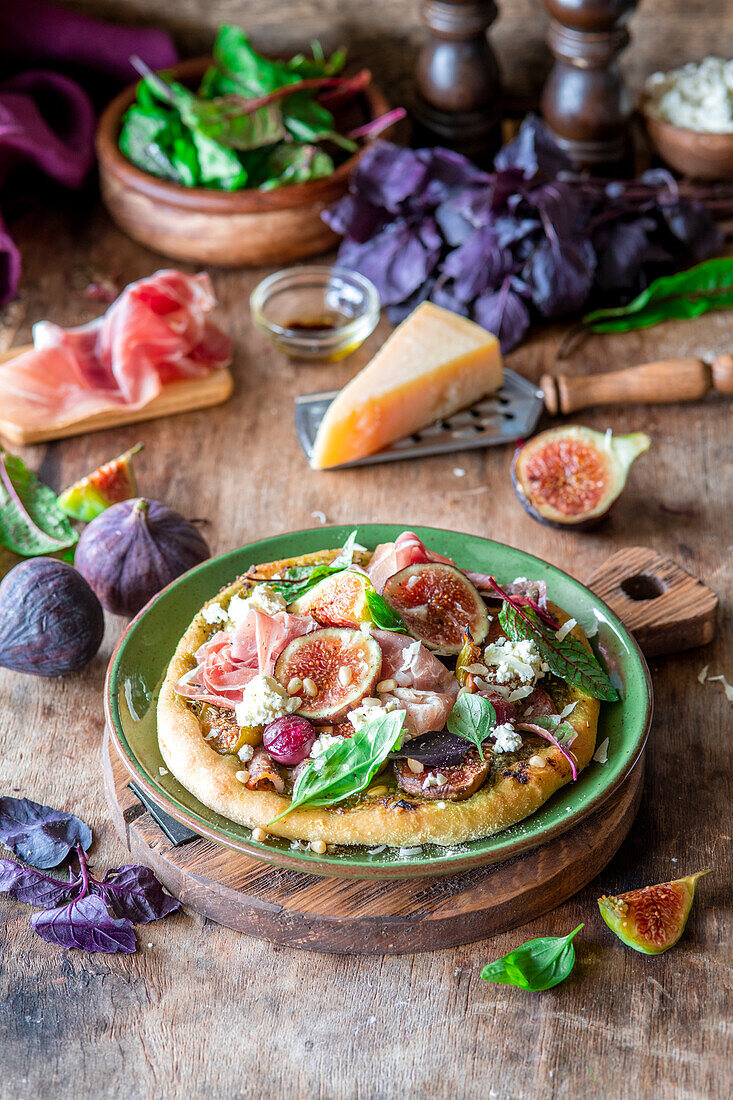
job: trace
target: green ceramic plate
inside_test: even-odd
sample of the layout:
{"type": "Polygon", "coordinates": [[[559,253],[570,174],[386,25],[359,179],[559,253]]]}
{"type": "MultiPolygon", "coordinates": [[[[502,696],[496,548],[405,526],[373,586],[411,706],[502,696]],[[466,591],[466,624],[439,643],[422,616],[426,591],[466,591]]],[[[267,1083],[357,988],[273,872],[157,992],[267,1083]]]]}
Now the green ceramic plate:
{"type": "MultiPolygon", "coordinates": [[[[422,527],[414,528],[429,547],[454,558],[463,569],[495,573],[500,583],[521,576],[546,580],[550,598],[575,618],[593,636],[592,645],[600,647],[623,698],[618,703],[602,704],[597,743],[609,738],[607,764],[591,763],[581,774],[579,781],[562,789],[532,817],[495,836],[447,848],[428,844],[419,849],[339,848],[323,856],[291,848],[288,841],[273,837],[263,844],[252,840],[251,831],[207,809],[169,774],[159,774],[165,768],[157,744],[156,706],[159,687],[178,641],[203,603],[251,565],[342,544],[352,527],[322,527],[267,538],[205,562],[171,584],[134,619],[124,633],[110,663],[105,690],[107,722],[113,742],[132,778],[167,812],[202,835],[261,860],[314,873],[352,877],[405,877],[458,872],[476,866],[505,860],[557,836],[600,807],[623,782],[640,757],[649,729],[652,711],[652,690],[647,666],[636,643],[611,610],[583,585],[557,568],[525,552],[473,535],[422,527]]],[[[369,548],[395,538],[403,529],[400,525],[361,524],[357,538],[369,548]]]]}

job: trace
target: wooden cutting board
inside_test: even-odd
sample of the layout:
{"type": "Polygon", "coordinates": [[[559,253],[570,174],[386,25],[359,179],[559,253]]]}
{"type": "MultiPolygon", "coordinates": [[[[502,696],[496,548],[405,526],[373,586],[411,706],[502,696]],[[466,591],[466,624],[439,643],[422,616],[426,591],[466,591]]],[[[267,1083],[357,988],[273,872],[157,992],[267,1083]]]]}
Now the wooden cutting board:
{"type": "MultiPolygon", "coordinates": [[[[207,407],[222,403],[230,397],[233,391],[233,378],[228,368],[221,368],[200,379],[183,380],[167,384],[159,395],[143,407],[136,410],[122,407],[75,419],[56,427],[45,429],[28,429],[0,415],[0,437],[11,444],[22,445],[39,443],[121,426],[207,407]]],[[[24,345],[0,353],[0,365],[31,349],[32,345],[24,345]]]]}
{"type": "MultiPolygon", "coordinates": [[[[169,837],[130,785],[130,777],[115,752],[105,730],[103,752],[105,792],[116,831],[134,859],[151,867],[162,883],[186,906],[214,921],[251,935],[292,947],[349,954],[393,954],[431,950],[473,941],[525,924],[560,904],[592,880],[612,858],[631,828],[643,791],[644,753],[620,788],[591,816],[553,840],[504,863],[475,868],[459,875],[401,880],[360,880],[322,877],[263,863],[185,830],[180,838],[169,837]]],[[[650,655],[702,645],[714,635],[717,596],[670,560],[645,547],[630,547],[616,553],[587,582],[632,629],[642,649],[650,655]]]]}

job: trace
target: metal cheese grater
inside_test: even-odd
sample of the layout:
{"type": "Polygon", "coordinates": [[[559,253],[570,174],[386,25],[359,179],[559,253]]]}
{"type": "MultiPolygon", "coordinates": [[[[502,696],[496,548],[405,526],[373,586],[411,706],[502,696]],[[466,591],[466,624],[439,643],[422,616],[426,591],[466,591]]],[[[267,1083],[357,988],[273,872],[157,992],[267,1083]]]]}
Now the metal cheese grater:
{"type": "MultiPolygon", "coordinates": [[[[544,406],[544,394],[534,384],[512,370],[504,369],[502,387],[469,409],[462,410],[444,420],[440,420],[416,433],[397,441],[380,452],[337,467],[341,469],[403,459],[434,455],[507,443],[529,435],[534,431],[544,406]]],[[[299,440],[307,457],[311,458],[317,431],[326,410],[339,391],[332,391],[302,395],[295,398],[295,424],[299,440]]]]}

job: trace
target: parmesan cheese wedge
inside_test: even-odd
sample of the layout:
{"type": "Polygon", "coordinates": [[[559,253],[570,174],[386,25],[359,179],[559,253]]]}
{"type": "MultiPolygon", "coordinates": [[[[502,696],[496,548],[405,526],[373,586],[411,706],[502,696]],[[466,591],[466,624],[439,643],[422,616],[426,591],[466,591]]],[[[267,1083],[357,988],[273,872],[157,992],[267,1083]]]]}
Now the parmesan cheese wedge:
{"type": "Polygon", "coordinates": [[[417,307],[396,329],[371,361],[341,390],[327,410],[319,427],[310,464],[315,469],[328,468],[373,454],[393,442],[474,403],[500,386],[503,374],[502,361],[497,338],[475,323],[448,310],[426,302],[417,307]]]}

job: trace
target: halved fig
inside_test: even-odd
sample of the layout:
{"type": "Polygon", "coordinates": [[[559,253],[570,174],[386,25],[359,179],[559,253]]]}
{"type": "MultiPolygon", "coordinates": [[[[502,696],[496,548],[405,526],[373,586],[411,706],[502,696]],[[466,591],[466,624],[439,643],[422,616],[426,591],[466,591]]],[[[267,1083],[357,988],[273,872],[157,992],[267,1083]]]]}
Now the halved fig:
{"type": "Polygon", "coordinates": [[[366,590],[372,587],[369,577],[351,570],[346,570],[325,578],[302,596],[288,606],[288,611],[293,614],[309,614],[318,622],[326,626],[358,626],[362,623],[372,621],[366,598],[366,590]]]}
{"type": "Polygon", "coordinates": [[[91,521],[112,505],[137,496],[137,485],[132,463],[132,457],[143,449],[143,444],[139,443],[127,451],[103,465],[62,492],[58,499],[59,506],[69,517],[86,522],[91,521]]]}
{"type": "Polygon", "coordinates": [[[572,526],[579,528],[592,526],[603,519],[624,489],[629,469],[636,458],[650,447],[652,440],[643,432],[614,437],[610,431],[603,433],[578,425],[570,425],[541,432],[516,450],[512,467],[512,479],[516,496],[530,516],[543,524],[561,528],[572,526]]]}
{"type": "Polygon", "coordinates": [[[383,592],[384,599],[400,613],[410,634],[438,654],[447,655],[458,654],[463,646],[466,631],[477,644],[485,638],[489,627],[489,618],[485,604],[476,587],[453,565],[432,562],[409,565],[386,580],[383,592]]]}
{"type": "Polygon", "coordinates": [[[323,723],[337,720],[343,717],[373,691],[381,670],[381,649],[372,637],[358,630],[328,626],[292,640],[281,653],[276,663],[274,674],[279,683],[302,699],[298,713],[312,720],[323,723]]]}
{"type": "Polygon", "coordinates": [[[624,943],[638,951],[648,954],[661,954],[678,942],[684,930],[693,902],[697,879],[710,872],[704,871],[673,881],[649,886],[624,893],[618,896],[602,896],[598,901],[602,918],[608,926],[624,943]]]}

